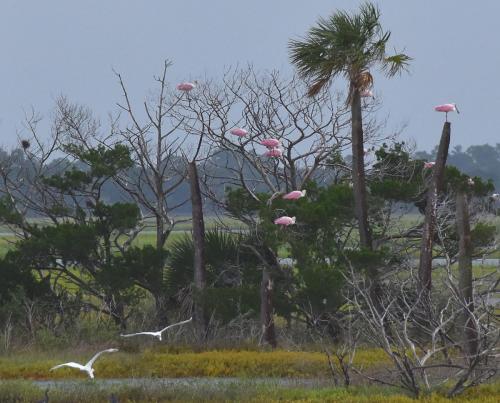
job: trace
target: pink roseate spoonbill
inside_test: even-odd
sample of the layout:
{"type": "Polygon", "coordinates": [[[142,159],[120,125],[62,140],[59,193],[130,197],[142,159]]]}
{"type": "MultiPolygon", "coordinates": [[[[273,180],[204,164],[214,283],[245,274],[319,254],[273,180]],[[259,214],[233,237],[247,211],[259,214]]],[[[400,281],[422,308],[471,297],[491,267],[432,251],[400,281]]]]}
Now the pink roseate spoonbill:
{"type": "Polygon", "coordinates": [[[363,98],[369,97],[374,98],[374,95],[372,91],[370,90],[364,90],[360,92],[360,97],[365,97],[363,98]]]}
{"type": "Polygon", "coordinates": [[[113,349],[107,349],[97,353],[84,365],[74,362],[70,362],[58,365],[51,368],[50,371],[66,366],[78,369],[87,373],[91,379],[94,379],[94,370],[92,367],[94,363],[99,357],[101,355],[105,353],[111,353],[119,351],[117,349],[111,348],[113,349]]]}
{"type": "Polygon", "coordinates": [[[432,169],[434,167],[435,163],[436,162],[425,162],[424,165],[424,169],[432,169]]]}
{"type": "Polygon", "coordinates": [[[268,150],[264,155],[268,157],[272,157],[277,158],[281,157],[283,152],[280,148],[272,148],[268,150]]]}
{"type": "Polygon", "coordinates": [[[296,220],[296,217],[283,216],[274,220],[274,224],[278,225],[287,226],[295,224],[296,220]]]}
{"type": "Polygon", "coordinates": [[[248,131],[242,128],[236,127],[237,128],[233,128],[230,132],[231,134],[239,137],[243,137],[247,135],[248,133],[248,131]]]}
{"type": "Polygon", "coordinates": [[[280,145],[280,141],[276,139],[270,138],[269,139],[265,139],[261,141],[261,144],[266,147],[269,148],[275,148],[279,146],[280,145]]]}
{"type": "Polygon", "coordinates": [[[283,199],[290,200],[296,200],[306,195],[306,190],[295,190],[293,191],[288,193],[283,196],[283,199]]]}
{"type": "Polygon", "coordinates": [[[439,105],[434,108],[435,111],[441,112],[445,112],[446,114],[446,123],[447,121],[447,116],[448,112],[457,112],[458,115],[460,113],[456,105],[457,104],[451,103],[449,104],[445,104],[439,105]]]}
{"type": "Polygon", "coordinates": [[[192,90],[196,87],[196,85],[195,83],[187,82],[181,82],[183,83],[179,83],[176,88],[181,91],[186,92],[188,92],[192,90]]]}

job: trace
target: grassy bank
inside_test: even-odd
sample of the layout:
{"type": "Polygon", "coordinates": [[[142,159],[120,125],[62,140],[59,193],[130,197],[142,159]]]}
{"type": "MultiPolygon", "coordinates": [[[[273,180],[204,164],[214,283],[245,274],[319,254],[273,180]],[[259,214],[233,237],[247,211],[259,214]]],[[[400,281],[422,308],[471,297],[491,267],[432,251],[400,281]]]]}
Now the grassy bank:
{"type": "MultiPolygon", "coordinates": [[[[48,385],[48,391],[51,403],[68,402],[76,403],[83,402],[108,402],[112,392],[121,403],[128,402],[250,402],[331,402],[354,403],[408,403],[417,401],[431,403],[457,402],[484,403],[492,403],[497,402],[500,391],[500,384],[484,385],[476,389],[467,391],[464,395],[451,400],[437,393],[414,400],[397,389],[384,387],[356,387],[348,389],[313,385],[281,385],[271,380],[265,383],[250,381],[233,381],[226,383],[194,384],[187,382],[176,385],[154,384],[147,382],[126,385],[102,384],[88,381],[63,385],[48,385]]],[[[0,402],[34,402],[43,396],[46,385],[37,385],[24,381],[0,382],[0,402]]]]}
{"type": "MultiPolygon", "coordinates": [[[[95,363],[96,376],[101,379],[120,378],[171,378],[194,377],[230,377],[253,378],[268,377],[291,378],[325,378],[329,376],[327,360],[325,354],[318,352],[275,351],[271,352],[249,351],[209,351],[197,353],[185,352],[174,354],[152,350],[148,350],[140,353],[131,353],[121,352],[104,356],[95,363]]],[[[85,363],[94,352],[75,353],[70,351],[49,354],[18,354],[0,358],[0,379],[85,379],[85,374],[77,370],[65,368],[50,373],[49,369],[60,362],[75,361],[85,363]]],[[[355,356],[355,365],[366,369],[389,364],[382,350],[360,350],[355,356]]]]}

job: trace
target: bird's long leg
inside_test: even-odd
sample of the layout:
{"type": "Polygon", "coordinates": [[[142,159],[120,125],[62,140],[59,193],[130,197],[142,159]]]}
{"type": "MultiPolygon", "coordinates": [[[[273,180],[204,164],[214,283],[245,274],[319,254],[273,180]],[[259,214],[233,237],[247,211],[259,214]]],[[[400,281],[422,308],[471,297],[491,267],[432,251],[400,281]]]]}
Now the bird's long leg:
{"type": "Polygon", "coordinates": [[[447,118],[448,112],[446,112],[445,115],[445,122],[448,122],[447,118]]]}

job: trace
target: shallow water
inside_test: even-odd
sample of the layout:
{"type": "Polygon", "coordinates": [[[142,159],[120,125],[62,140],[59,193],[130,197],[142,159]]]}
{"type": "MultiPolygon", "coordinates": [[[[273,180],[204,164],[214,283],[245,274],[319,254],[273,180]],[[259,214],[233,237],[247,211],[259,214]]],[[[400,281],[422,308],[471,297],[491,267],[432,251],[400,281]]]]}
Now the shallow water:
{"type": "Polygon", "coordinates": [[[182,386],[191,387],[224,387],[234,385],[261,385],[287,387],[307,387],[330,386],[333,384],[327,379],[323,380],[319,379],[295,378],[254,378],[250,379],[230,377],[219,378],[215,377],[195,377],[191,378],[129,378],[82,380],[43,380],[31,381],[35,385],[44,388],[62,388],[85,384],[96,386],[120,386],[124,385],[131,386],[156,387],[182,386]]]}

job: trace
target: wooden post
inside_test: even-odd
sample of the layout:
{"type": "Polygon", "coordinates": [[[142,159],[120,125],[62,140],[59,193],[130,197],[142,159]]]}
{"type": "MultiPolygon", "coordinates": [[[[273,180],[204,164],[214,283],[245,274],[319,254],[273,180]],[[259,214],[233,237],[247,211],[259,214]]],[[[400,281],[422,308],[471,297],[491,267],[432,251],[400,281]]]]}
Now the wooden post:
{"type": "Polygon", "coordinates": [[[203,293],[206,287],[206,272],[204,251],[205,247],[205,232],[204,225],[203,206],[196,164],[194,161],[188,163],[188,173],[191,193],[192,211],[193,238],[194,248],[194,288],[193,292],[194,298],[194,320],[199,336],[205,339],[208,325],[207,315],[203,298],[203,293]]]}
{"type": "Polygon", "coordinates": [[[430,291],[432,287],[432,263],[433,241],[436,222],[437,206],[439,193],[442,191],[444,172],[449,148],[450,140],[451,126],[449,122],[445,122],[444,124],[435,164],[433,168],[433,172],[429,187],[427,191],[427,198],[423,228],[419,267],[419,279],[421,290],[425,290],[430,291]]]}

